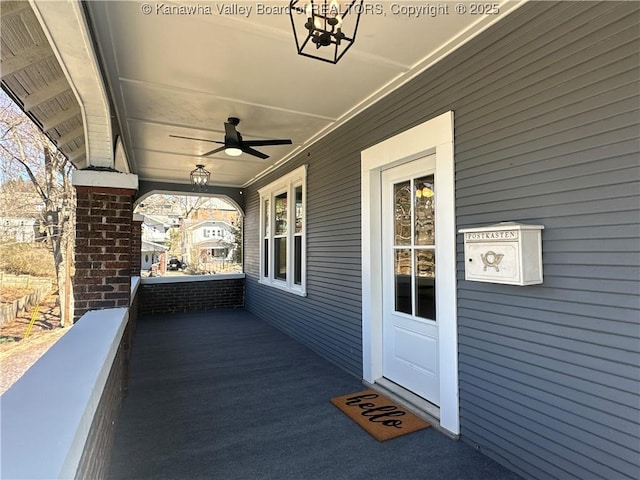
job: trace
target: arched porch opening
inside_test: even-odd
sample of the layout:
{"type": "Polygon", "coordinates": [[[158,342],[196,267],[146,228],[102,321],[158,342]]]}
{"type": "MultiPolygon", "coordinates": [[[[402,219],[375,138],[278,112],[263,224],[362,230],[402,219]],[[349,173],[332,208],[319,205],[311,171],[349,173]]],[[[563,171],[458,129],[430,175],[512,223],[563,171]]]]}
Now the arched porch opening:
{"type": "MultiPolygon", "coordinates": [[[[135,233],[140,239],[139,245],[132,248],[140,250],[139,259],[132,262],[132,273],[144,277],[165,277],[166,281],[184,281],[186,276],[243,273],[243,221],[244,213],[236,198],[231,197],[227,193],[187,190],[175,187],[140,190],[140,194],[134,202],[134,225],[135,233]]],[[[135,250],[134,257],[139,253],[135,250]]],[[[208,189],[215,190],[215,186],[208,189]]]]}

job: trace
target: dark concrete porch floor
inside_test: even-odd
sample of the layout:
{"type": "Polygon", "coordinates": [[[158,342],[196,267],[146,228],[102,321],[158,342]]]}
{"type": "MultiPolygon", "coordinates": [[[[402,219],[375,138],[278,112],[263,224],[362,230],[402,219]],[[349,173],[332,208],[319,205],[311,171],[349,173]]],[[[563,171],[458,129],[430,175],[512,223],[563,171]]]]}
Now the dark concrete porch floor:
{"type": "Polygon", "coordinates": [[[120,413],[109,473],[110,479],[290,479],[301,480],[324,479],[463,479],[512,480],[520,478],[461,441],[454,441],[431,428],[382,443],[376,441],[329,402],[330,398],[366,389],[358,379],[349,375],[282,333],[243,310],[221,311],[148,318],[139,320],[133,351],[131,384],[120,413]]]}

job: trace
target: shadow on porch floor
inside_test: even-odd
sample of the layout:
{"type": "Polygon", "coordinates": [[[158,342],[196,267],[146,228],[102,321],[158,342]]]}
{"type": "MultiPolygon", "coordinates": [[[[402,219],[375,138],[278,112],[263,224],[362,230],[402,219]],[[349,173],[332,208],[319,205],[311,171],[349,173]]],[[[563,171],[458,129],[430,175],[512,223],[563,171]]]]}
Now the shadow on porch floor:
{"type": "Polygon", "coordinates": [[[220,311],[148,318],[139,320],[134,344],[130,389],[122,404],[109,473],[110,479],[217,479],[232,480],[293,479],[297,480],[336,479],[461,479],[514,480],[520,478],[461,441],[454,441],[431,428],[382,443],[376,441],[329,402],[330,398],[366,389],[358,379],[349,375],[282,333],[243,310],[220,311]]]}

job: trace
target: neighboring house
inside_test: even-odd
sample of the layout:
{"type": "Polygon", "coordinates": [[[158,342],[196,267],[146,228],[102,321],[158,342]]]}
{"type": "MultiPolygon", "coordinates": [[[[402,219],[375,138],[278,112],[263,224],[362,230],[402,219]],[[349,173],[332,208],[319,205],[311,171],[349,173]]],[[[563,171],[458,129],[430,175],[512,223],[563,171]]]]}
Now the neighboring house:
{"type": "Polygon", "coordinates": [[[143,214],[142,235],[143,240],[155,243],[165,244],[170,241],[169,230],[172,228],[179,226],[178,220],[167,216],[151,215],[143,214]]]}
{"type": "Polygon", "coordinates": [[[42,214],[45,205],[34,189],[30,182],[18,182],[11,182],[7,189],[3,186],[0,190],[0,241],[5,242],[30,243],[42,238],[43,234],[41,230],[42,214]]]}
{"type": "Polygon", "coordinates": [[[39,223],[37,219],[28,217],[0,217],[0,241],[6,242],[29,243],[36,241],[36,239],[40,237],[39,232],[39,223]]]}
{"type": "Polygon", "coordinates": [[[196,210],[193,213],[189,218],[193,221],[200,220],[220,220],[233,225],[237,225],[240,214],[236,208],[223,199],[214,197],[207,200],[196,210]]]}
{"type": "Polygon", "coordinates": [[[151,270],[153,264],[158,264],[160,261],[162,253],[166,253],[168,251],[168,247],[164,245],[151,242],[143,240],[141,246],[141,269],[144,271],[151,270]]]}
{"type": "Polygon", "coordinates": [[[236,228],[227,222],[215,220],[205,220],[185,227],[186,238],[183,256],[185,261],[189,264],[193,264],[199,262],[207,262],[215,260],[232,260],[236,249],[235,234],[236,228]]]}

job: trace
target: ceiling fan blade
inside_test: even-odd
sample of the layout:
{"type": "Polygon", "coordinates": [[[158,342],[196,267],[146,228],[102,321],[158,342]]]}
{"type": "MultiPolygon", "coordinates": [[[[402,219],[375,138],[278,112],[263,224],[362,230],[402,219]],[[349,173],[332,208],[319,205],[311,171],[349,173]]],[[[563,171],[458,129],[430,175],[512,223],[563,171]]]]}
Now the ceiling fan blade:
{"type": "Polygon", "coordinates": [[[230,123],[225,122],[224,124],[225,128],[225,140],[229,139],[235,143],[239,143],[240,141],[239,135],[234,125],[230,123]]]}
{"type": "Polygon", "coordinates": [[[250,147],[246,145],[246,141],[241,148],[244,153],[247,153],[260,158],[265,159],[269,158],[269,156],[250,147]]]}
{"type": "Polygon", "coordinates": [[[289,139],[274,139],[272,140],[244,140],[242,143],[247,146],[260,146],[281,145],[289,145],[293,142],[289,139]]]}
{"type": "MultiPolygon", "coordinates": [[[[201,157],[205,157],[210,155],[224,150],[225,149],[224,145],[223,147],[220,147],[208,152],[201,155],[199,156],[201,157]]],[[[220,143],[222,142],[218,142],[216,143],[220,143]]]]}
{"type": "Polygon", "coordinates": [[[204,141],[213,143],[224,144],[224,142],[217,141],[199,138],[185,136],[175,135],[169,135],[170,137],[177,138],[192,140],[200,141],[204,141]]]}

